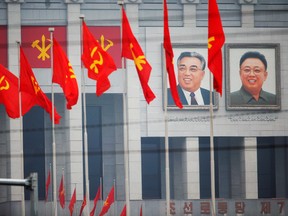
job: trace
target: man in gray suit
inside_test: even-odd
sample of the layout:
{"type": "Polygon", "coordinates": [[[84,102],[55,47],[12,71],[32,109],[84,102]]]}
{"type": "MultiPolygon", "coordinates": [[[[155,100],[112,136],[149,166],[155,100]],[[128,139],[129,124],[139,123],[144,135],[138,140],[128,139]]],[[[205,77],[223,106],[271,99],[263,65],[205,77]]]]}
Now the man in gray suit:
{"type": "Polygon", "coordinates": [[[256,51],[248,51],[242,55],[239,65],[240,69],[239,68],[239,73],[242,84],[241,88],[237,91],[231,93],[231,105],[250,105],[254,106],[261,105],[276,105],[276,95],[263,90],[262,87],[268,76],[267,67],[267,61],[264,55],[256,51]]]}
{"type": "MultiPolygon", "coordinates": [[[[177,60],[178,76],[178,83],[177,88],[180,99],[183,105],[209,105],[210,101],[210,91],[206,89],[199,87],[201,86],[201,82],[204,77],[205,73],[206,62],[203,56],[196,52],[182,52],[177,60]]],[[[168,89],[168,105],[175,105],[174,101],[172,97],[170,89],[168,89]]]]}

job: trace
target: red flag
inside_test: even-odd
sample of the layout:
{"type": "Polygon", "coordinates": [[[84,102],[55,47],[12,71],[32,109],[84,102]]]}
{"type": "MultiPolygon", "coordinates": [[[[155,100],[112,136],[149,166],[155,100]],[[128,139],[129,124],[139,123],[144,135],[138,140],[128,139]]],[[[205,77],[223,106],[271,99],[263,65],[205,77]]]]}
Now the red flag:
{"type": "Polygon", "coordinates": [[[60,205],[64,210],[65,206],[65,194],[64,181],[64,177],[63,174],[60,182],[59,191],[58,189],[59,194],[58,194],[60,205]]]}
{"type": "Polygon", "coordinates": [[[86,202],[86,195],[84,195],[83,201],[81,206],[79,216],[81,216],[84,209],[87,203],[86,202]]]}
{"type": "Polygon", "coordinates": [[[6,110],[6,112],[10,118],[18,118],[20,117],[19,110],[19,99],[18,82],[18,78],[4,67],[0,64],[0,104],[3,104],[6,110]]]}
{"type": "Polygon", "coordinates": [[[76,202],[76,188],[75,188],[72,196],[70,201],[69,206],[70,216],[74,215],[73,214],[74,208],[74,206],[76,202]]]}
{"type": "Polygon", "coordinates": [[[82,58],[81,56],[84,66],[86,67],[88,71],[88,77],[92,79],[97,80],[97,88],[96,92],[97,96],[99,96],[104,93],[104,92],[110,88],[110,82],[108,78],[108,77],[111,73],[117,69],[113,59],[107,52],[103,50],[101,46],[93,36],[91,32],[89,30],[84,21],[82,23],[83,30],[82,28],[83,36],[83,49],[82,58]]]}
{"type": "Polygon", "coordinates": [[[177,90],[175,74],[174,69],[174,63],[173,61],[174,55],[171,42],[169,29],[168,18],[168,13],[167,4],[166,0],[164,0],[163,5],[164,3],[164,41],[163,45],[165,50],[166,64],[166,68],[168,75],[169,82],[170,86],[171,94],[175,103],[175,105],[179,107],[180,109],[184,107],[183,106],[179,97],[178,90],[177,90]]]}
{"type": "Polygon", "coordinates": [[[148,84],[152,68],[146,59],[142,50],[138,42],[133,34],[127,17],[124,9],[122,6],[122,57],[125,57],[129,59],[134,60],[134,62],[142,88],[144,96],[148,104],[155,98],[155,96],[148,84]]]}
{"type": "Polygon", "coordinates": [[[107,213],[111,205],[114,201],[114,186],[113,186],[110,191],[105,201],[101,211],[99,215],[100,216],[102,216],[107,213]]]}
{"type": "Polygon", "coordinates": [[[50,168],[48,174],[46,181],[46,192],[45,201],[47,201],[49,192],[49,188],[51,181],[50,168]]]}
{"type": "Polygon", "coordinates": [[[71,64],[68,59],[66,55],[61,47],[54,37],[53,38],[53,76],[52,81],[53,83],[57,83],[62,87],[67,103],[67,109],[71,109],[73,105],[77,104],[78,98],[78,86],[75,74],[71,64]]]}
{"type": "Polygon", "coordinates": [[[216,0],[209,0],[208,3],[208,66],[210,70],[213,74],[214,76],[213,81],[214,89],[222,95],[222,54],[221,49],[225,41],[225,36],[223,30],[221,19],[216,0]]]}
{"type": "Polygon", "coordinates": [[[94,203],[93,208],[90,213],[90,216],[94,216],[97,204],[98,201],[100,197],[100,186],[99,186],[96,194],[94,199],[94,203]]]}
{"type": "Polygon", "coordinates": [[[121,216],[126,216],[126,210],[127,212],[126,208],[126,204],[125,204],[120,215],[121,216]]]}
{"type": "MultiPolygon", "coordinates": [[[[21,93],[27,93],[22,95],[22,106],[23,114],[27,112],[30,108],[37,104],[38,105],[42,107],[44,109],[50,114],[51,120],[52,118],[52,104],[51,102],[44,93],[41,89],[35,77],[30,65],[27,60],[25,55],[22,49],[22,47],[20,47],[20,89],[21,93]],[[31,97],[31,100],[27,100],[26,96],[28,95],[31,97]]],[[[59,115],[54,106],[54,123],[59,124],[61,116],[59,115]]]]}

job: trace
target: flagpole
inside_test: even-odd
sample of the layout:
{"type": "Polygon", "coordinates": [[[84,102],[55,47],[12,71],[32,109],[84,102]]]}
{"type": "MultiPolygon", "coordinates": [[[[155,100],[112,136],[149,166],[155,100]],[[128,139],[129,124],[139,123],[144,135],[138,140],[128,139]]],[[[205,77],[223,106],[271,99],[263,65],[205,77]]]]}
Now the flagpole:
{"type": "MultiPolygon", "coordinates": [[[[20,65],[20,43],[21,42],[17,41],[16,42],[18,46],[18,63],[19,77],[18,82],[19,100],[19,111],[20,129],[20,144],[22,144],[22,150],[20,151],[21,167],[21,173],[23,176],[24,179],[24,165],[23,161],[24,159],[23,150],[24,146],[23,139],[23,126],[22,109],[22,97],[20,89],[20,70],[21,72],[20,65]]],[[[21,191],[21,206],[22,216],[25,216],[25,198],[24,189],[22,186],[21,191]]]]}
{"type": "MultiPolygon", "coordinates": [[[[63,183],[62,181],[63,185],[64,197],[64,206],[66,206],[66,200],[65,185],[65,181],[64,172],[64,168],[62,168],[62,173],[63,183]]],[[[65,211],[64,213],[65,209],[65,208],[61,210],[63,216],[64,214],[65,216],[65,211]]],[[[61,192],[62,194],[62,191],[61,192]]]]}
{"type": "MultiPolygon", "coordinates": [[[[165,133],[165,179],[166,185],[165,183],[166,189],[166,215],[169,216],[170,216],[170,177],[169,158],[169,147],[168,128],[168,123],[167,104],[167,75],[168,74],[164,73],[164,115],[165,133]]],[[[166,69],[166,66],[165,67],[166,69]]]]}
{"type": "Polygon", "coordinates": [[[209,108],[210,112],[210,163],[211,169],[210,167],[211,173],[211,193],[212,211],[212,216],[215,216],[215,170],[214,151],[214,134],[213,129],[213,108],[212,89],[212,84],[213,82],[212,73],[209,73],[210,92],[210,104],[209,108]]]}
{"type": "MultiPolygon", "coordinates": [[[[86,100],[85,83],[84,68],[83,70],[82,60],[81,62],[82,85],[83,103],[83,109],[84,127],[84,150],[85,170],[84,169],[85,177],[85,190],[87,203],[87,207],[86,210],[87,214],[85,215],[89,215],[90,211],[90,203],[89,186],[89,182],[88,163],[88,143],[87,126],[87,122],[86,115],[87,117],[86,110],[86,100]]],[[[82,47],[83,39],[82,34],[83,36],[82,27],[82,21],[84,21],[84,15],[81,15],[80,18],[81,22],[80,26],[81,38],[81,56],[83,52],[83,45],[82,47]]]]}
{"type": "MultiPolygon", "coordinates": [[[[54,120],[55,116],[54,107],[54,88],[52,80],[53,78],[51,80],[51,84],[52,102],[52,154],[53,172],[53,176],[52,174],[53,182],[53,195],[54,211],[54,215],[57,216],[57,201],[56,182],[56,152],[55,133],[55,124],[54,120]]],[[[49,28],[51,44],[51,77],[53,77],[53,69],[54,65],[53,56],[53,50],[54,46],[53,41],[53,36],[54,28],[49,28]]]]}
{"type": "MultiPolygon", "coordinates": [[[[123,105],[123,114],[124,112],[123,120],[124,124],[123,125],[123,129],[124,133],[123,137],[124,145],[123,143],[124,155],[124,162],[125,182],[125,192],[126,212],[126,216],[130,216],[130,198],[129,177],[129,138],[128,109],[128,87],[127,70],[124,70],[124,59],[122,56],[121,67],[124,72],[124,84],[123,105]]],[[[124,2],[123,0],[119,0],[118,3],[120,7],[121,20],[123,19],[122,14],[122,7],[124,7],[124,2]]],[[[122,24],[121,26],[121,36],[122,34],[122,24]]]]}
{"type": "MultiPolygon", "coordinates": [[[[169,216],[170,216],[170,176],[169,157],[169,147],[168,128],[168,123],[167,104],[168,104],[167,100],[167,73],[164,73],[164,115],[165,133],[165,179],[166,185],[165,183],[166,189],[166,215],[169,216]]],[[[167,70],[166,63],[166,61],[164,61],[165,63],[165,70],[167,70]]],[[[163,12],[164,10],[164,3],[166,2],[163,2],[163,12]]]]}
{"type": "Polygon", "coordinates": [[[114,178],[113,180],[114,194],[113,193],[114,197],[114,203],[113,201],[114,207],[114,215],[117,215],[117,208],[115,200],[116,202],[116,191],[117,193],[116,188],[116,179],[114,178]]]}
{"type": "MultiPolygon", "coordinates": [[[[169,216],[170,216],[170,175],[169,150],[169,146],[168,127],[168,117],[167,108],[168,102],[167,83],[167,77],[168,69],[167,71],[166,61],[164,61],[165,63],[164,67],[166,72],[164,75],[163,80],[164,78],[164,114],[165,134],[165,179],[166,185],[165,183],[166,189],[166,215],[169,216]]],[[[163,10],[164,14],[163,18],[164,24],[164,42],[165,44],[165,10],[166,12],[165,7],[167,7],[167,2],[164,0],[163,1],[163,10]]],[[[167,9],[167,24],[168,22],[168,7],[167,9]]],[[[166,49],[165,52],[165,58],[167,58],[166,54],[167,56],[166,49]]],[[[165,45],[163,44],[163,45],[165,50],[165,45]]],[[[170,42],[170,37],[169,40],[170,42]]]]}

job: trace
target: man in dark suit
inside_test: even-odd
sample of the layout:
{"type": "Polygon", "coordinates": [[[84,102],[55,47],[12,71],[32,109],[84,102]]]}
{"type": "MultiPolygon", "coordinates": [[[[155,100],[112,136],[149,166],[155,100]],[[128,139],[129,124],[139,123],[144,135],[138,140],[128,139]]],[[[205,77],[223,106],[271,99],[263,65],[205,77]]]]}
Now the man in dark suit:
{"type": "MultiPolygon", "coordinates": [[[[199,87],[201,86],[201,82],[204,77],[205,73],[206,62],[203,56],[196,52],[182,52],[177,60],[178,76],[178,84],[177,88],[180,99],[183,105],[209,105],[210,101],[210,91],[206,89],[199,87]]],[[[175,105],[174,101],[172,97],[170,89],[168,89],[168,105],[175,105]]]]}

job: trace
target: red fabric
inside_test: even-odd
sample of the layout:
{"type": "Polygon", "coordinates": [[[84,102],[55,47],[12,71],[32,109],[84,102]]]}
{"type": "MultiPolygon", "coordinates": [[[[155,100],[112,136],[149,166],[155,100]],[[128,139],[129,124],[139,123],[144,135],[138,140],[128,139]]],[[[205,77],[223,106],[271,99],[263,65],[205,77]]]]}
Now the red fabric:
{"type": "Polygon", "coordinates": [[[120,216],[126,216],[126,210],[127,212],[126,208],[126,204],[125,204],[122,211],[121,212],[120,216]]]}
{"type": "Polygon", "coordinates": [[[58,189],[59,194],[58,194],[60,205],[64,210],[65,206],[65,194],[64,181],[64,177],[63,174],[60,182],[59,191],[58,189]]]}
{"type": "Polygon", "coordinates": [[[73,214],[74,208],[74,206],[76,202],[76,188],[75,188],[72,196],[70,201],[69,206],[70,216],[74,215],[73,214]]]}
{"type": "Polygon", "coordinates": [[[142,206],[141,204],[140,211],[140,216],[144,215],[143,214],[142,206]]]}
{"type": "Polygon", "coordinates": [[[208,5],[208,66],[214,77],[213,80],[214,89],[222,95],[222,54],[221,49],[225,41],[225,33],[224,35],[221,19],[216,0],[209,0],[208,5]]]}
{"type": "Polygon", "coordinates": [[[94,216],[97,204],[97,203],[100,198],[100,186],[99,186],[96,194],[94,199],[94,203],[93,208],[90,213],[90,216],[94,216]]]}
{"type": "Polygon", "coordinates": [[[45,201],[47,201],[49,192],[49,187],[51,183],[51,176],[50,171],[49,169],[48,175],[46,181],[46,192],[45,201]]]}
{"type": "Polygon", "coordinates": [[[102,216],[107,213],[111,205],[114,201],[114,186],[113,186],[110,191],[105,201],[101,211],[99,215],[100,216],[102,216]]]}
{"type": "Polygon", "coordinates": [[[19,108],[19,99],[18,82],[18,78],[12,73],[0,64],[0,104],[3,104],[5,108],[6,112],[10,118],[18,118],[20,117],[19,108]]]}
{"type": "MultiPolygon", "coordinates": [[[[40,88],[29,63],[28,62],[22,49],[22,47],[20,47],[20,91],[24,93],[25,94],[21,94],[22,100],[22,109],[23,114],[30,110],[30,108],[34,106],[34,105],[38,105],[42,107],[46,112],[50,114],[50,118],[52,119],[52,104],[51,102],[40,88]],[[27,97],[29,97],[32,99],[27,99],[27,97]]],[[[54,122],[59,125],[61,116],[59,115],[54,106],[54,122]]]]}
{"type": "Polygon", "coordinates": [[[117,69],[113,59],[107,52],[102,49],[100,45],[93,36],[86,25],[84,21],[82,22],[83,42],[83,51],[82,56],[81,58],[85,67],[87,68],[88,72],[88,77],[91,79],[97,80],[97,84],[96,93],[98,97],[111,87],[108,77],[111,73],[117,69]]]}
{"type": "Polygon", "coordinates": [[[144,96],[148,104],[154,99],[155,99],[155,96],[148,84],[152,68],[146,59],[142,50],[132,31],[127,17],[124,9],[122,6],[122,57],[124,57],[130,59],[134,61],[135,65],[138,75],[142,88],[144,96]]]}
{"type": "Polygon", "coordinates": [[[62,87],[67,103],[67,109],[71,109],[73,105],[77,104],[78,98],[78,86],[75,74],[71,64],[68,59],[66,55],[61,47],[54,37],[53,38],[53,74],[52,81],[53,83],[57,83],[62,87]]]}
{"type": "Polygon", "coordinates": [[[84,209],[87,203],[86,202],[86,195],[84,195],[83,201],[81,206],[79,216],[81,216],[84,209]]]}
{"type": "Polygon", "coordinates": [[[163,45],[165,50],[166,64],[166,69],[168,74],[168,78],[171,92],[171,94],[175,103],[175,105],[179,107],[180,109],[184,107],[183,106],[179,97],[178,90],[177,90],[175,73],[174,69],[174,65],[173,61],[174,55],[171,42],[169,29],[168,18],[168,13],[167,4],[166,0],[164,0],[163,5],[164,3],[164,43],[163,45]]]}

